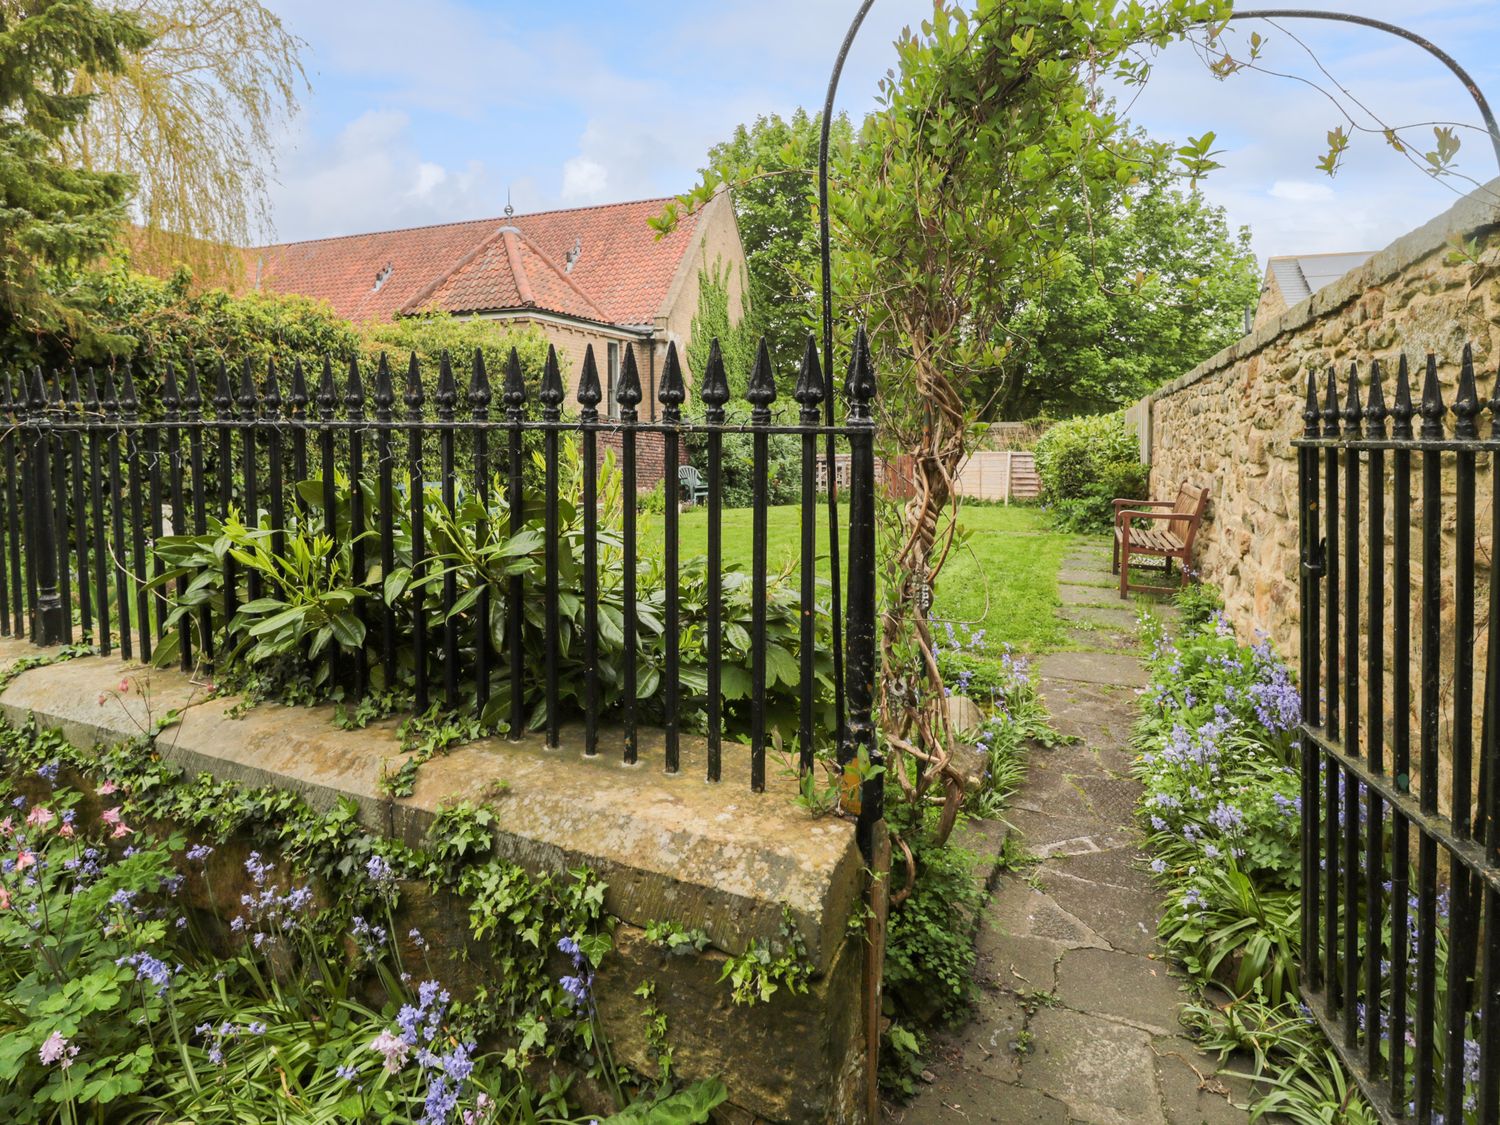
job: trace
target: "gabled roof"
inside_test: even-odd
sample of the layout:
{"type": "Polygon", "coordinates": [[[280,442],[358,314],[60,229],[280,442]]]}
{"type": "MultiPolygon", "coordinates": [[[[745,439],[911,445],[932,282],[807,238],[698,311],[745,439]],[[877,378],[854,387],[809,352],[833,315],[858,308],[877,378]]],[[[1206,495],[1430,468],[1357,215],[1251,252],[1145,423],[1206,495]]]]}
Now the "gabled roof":
{"type": "Polygon", "coordinates": [[[1275,256],[1268,259],[1268,272],[1274,275],[1288,309],[1364,263],[1374,251],[1275,256]]]}
{"type": "Polygon", "coordinates": [[[273,245],[251,251],[247,283],[260,288],[324,299],[342,316],[355,321],[383,320],[433,307],[456,313],[535,309],[615,325],[649,325],[658,317],[682,258],[692,244],[699,213],[683,216],[672,232],[658,239],[646,220],[661,213],[668,199],[655,199],[273,245]]]}

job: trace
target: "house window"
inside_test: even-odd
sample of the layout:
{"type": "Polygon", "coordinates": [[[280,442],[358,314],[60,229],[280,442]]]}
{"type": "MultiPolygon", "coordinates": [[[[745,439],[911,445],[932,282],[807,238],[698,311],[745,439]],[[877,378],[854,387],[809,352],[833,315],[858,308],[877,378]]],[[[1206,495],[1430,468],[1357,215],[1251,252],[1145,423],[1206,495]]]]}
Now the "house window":
{"type": "Polygon", "coordinates": [[[608,342],[607,350],[606,417],[617,420],[620,416],[619,404],[617,396],[621,365],[620,346],[619,342],[608,342]]]}

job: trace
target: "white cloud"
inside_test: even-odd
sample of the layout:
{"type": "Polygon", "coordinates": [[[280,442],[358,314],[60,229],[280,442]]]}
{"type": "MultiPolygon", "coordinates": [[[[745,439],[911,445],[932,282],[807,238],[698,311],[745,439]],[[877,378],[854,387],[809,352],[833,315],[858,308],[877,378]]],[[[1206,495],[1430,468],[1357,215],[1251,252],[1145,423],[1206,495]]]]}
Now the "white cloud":
{"type": "Polygon", "coordinates": [[[1335,199],[1335,191],[1327,184],[1323,184],[1292,180],[1276,180],[1268,192],[1272,198],[1294,202],[1323,202],[1335,199]]]}
{"type": "Polygon", "coordinates": [[[609,188],[609,173],[604,165],[586,156],[580,155],[568,159],[563,166],[563,174],[561,194],[563,201],[571,203],[597,202],[603,199],[609,188]]]}
{"type": "Polygon", "coordinates": [[[413,139],[409,116],[398,111],[370,111],[355,118],[329,142],[318,144],[309,134],[306,121],[300,121],[283,160],[280,182],[272,188],[276,239],[292,240],[418,225],[500,214],[504,205],[504,189],[491,169],[478,160],[453,168],[422,158],[413,139]]]}

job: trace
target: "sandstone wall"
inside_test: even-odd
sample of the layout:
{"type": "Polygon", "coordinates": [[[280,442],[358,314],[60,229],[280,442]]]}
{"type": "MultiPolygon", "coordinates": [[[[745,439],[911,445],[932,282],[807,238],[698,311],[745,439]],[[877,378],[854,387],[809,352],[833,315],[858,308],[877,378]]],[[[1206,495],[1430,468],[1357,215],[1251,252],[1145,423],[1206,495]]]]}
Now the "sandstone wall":
{"type": "MultiPolygon", "coordinates": [[[[1385,363],[1387,402],[1392,398],[1396,360],[1404,351],[1413,364],[1414,395],[1420,391],[1420,370],[1427,351],[1438,355],[1445,401],[1452,403],[1463,344],[1473,343],[1483,399],[1492,392],[1500,347],[1500,233],[1500,180],[1496,180],[1374,256],[1364,265],[1143,400],[1132,411],[1144,430],[1143,457],[1151,462],[1152,495],[1168,496],[1183,479],[1209,486],[1213,498],[1198,543],[1196,566],[1224,593],[1228,615],[1243,635],[1268,631],[1284,654],[1295,656],[1297,632],[1297,465],[1291,440],[1302,431],[1301,409],[1309,369],[1323,377],[1332,366],[1346,382],[1351,361],[1358,361],[1362,395],[1372,357],[1385,363]],[[1454,254],[1454,238],[1472,245],[1469,258],[1454,254]]],[[[1488,559],[1489,528],[1481,515],[1481,579],[1488,559]]],[[[1450,535],[1452,514],[1450,477],[1445,507],[1450,535]]]]}

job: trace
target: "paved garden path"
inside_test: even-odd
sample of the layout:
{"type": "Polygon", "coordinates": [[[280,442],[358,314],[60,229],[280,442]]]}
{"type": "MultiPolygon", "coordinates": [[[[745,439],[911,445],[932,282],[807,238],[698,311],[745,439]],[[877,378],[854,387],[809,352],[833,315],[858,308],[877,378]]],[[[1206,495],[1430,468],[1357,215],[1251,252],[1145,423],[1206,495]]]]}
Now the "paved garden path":
{"type": "Polygon", "coordinates": [[[1130,775],[1128,739],[1145,673],[1136,655],[1135,616],[1115,595],[1107,545],[1087,541],[1072,549],[1060,572],[1062,609],[1079,650],[1047,655],[1034,665],[1054,726],[1070,741],[1032,754],[1027,778],[1006,816],[1032,865],[1003,875],[981,918],[978,934],[980,999],[971,1022],[938,1040],[929,1065],[932,1080],[911,1104],[890,1109],[888,1119],[905,1123],[962,1122],[1116,1125],[1244,1125],[1244,1080],[1217,1073],[1216,1059],[1202,1054],[1182,1033],[1176,1010],[1187,997],[1156,943],[1159,895],[1152,885],[1131,815],[1141,787],[1130,775]]]}

